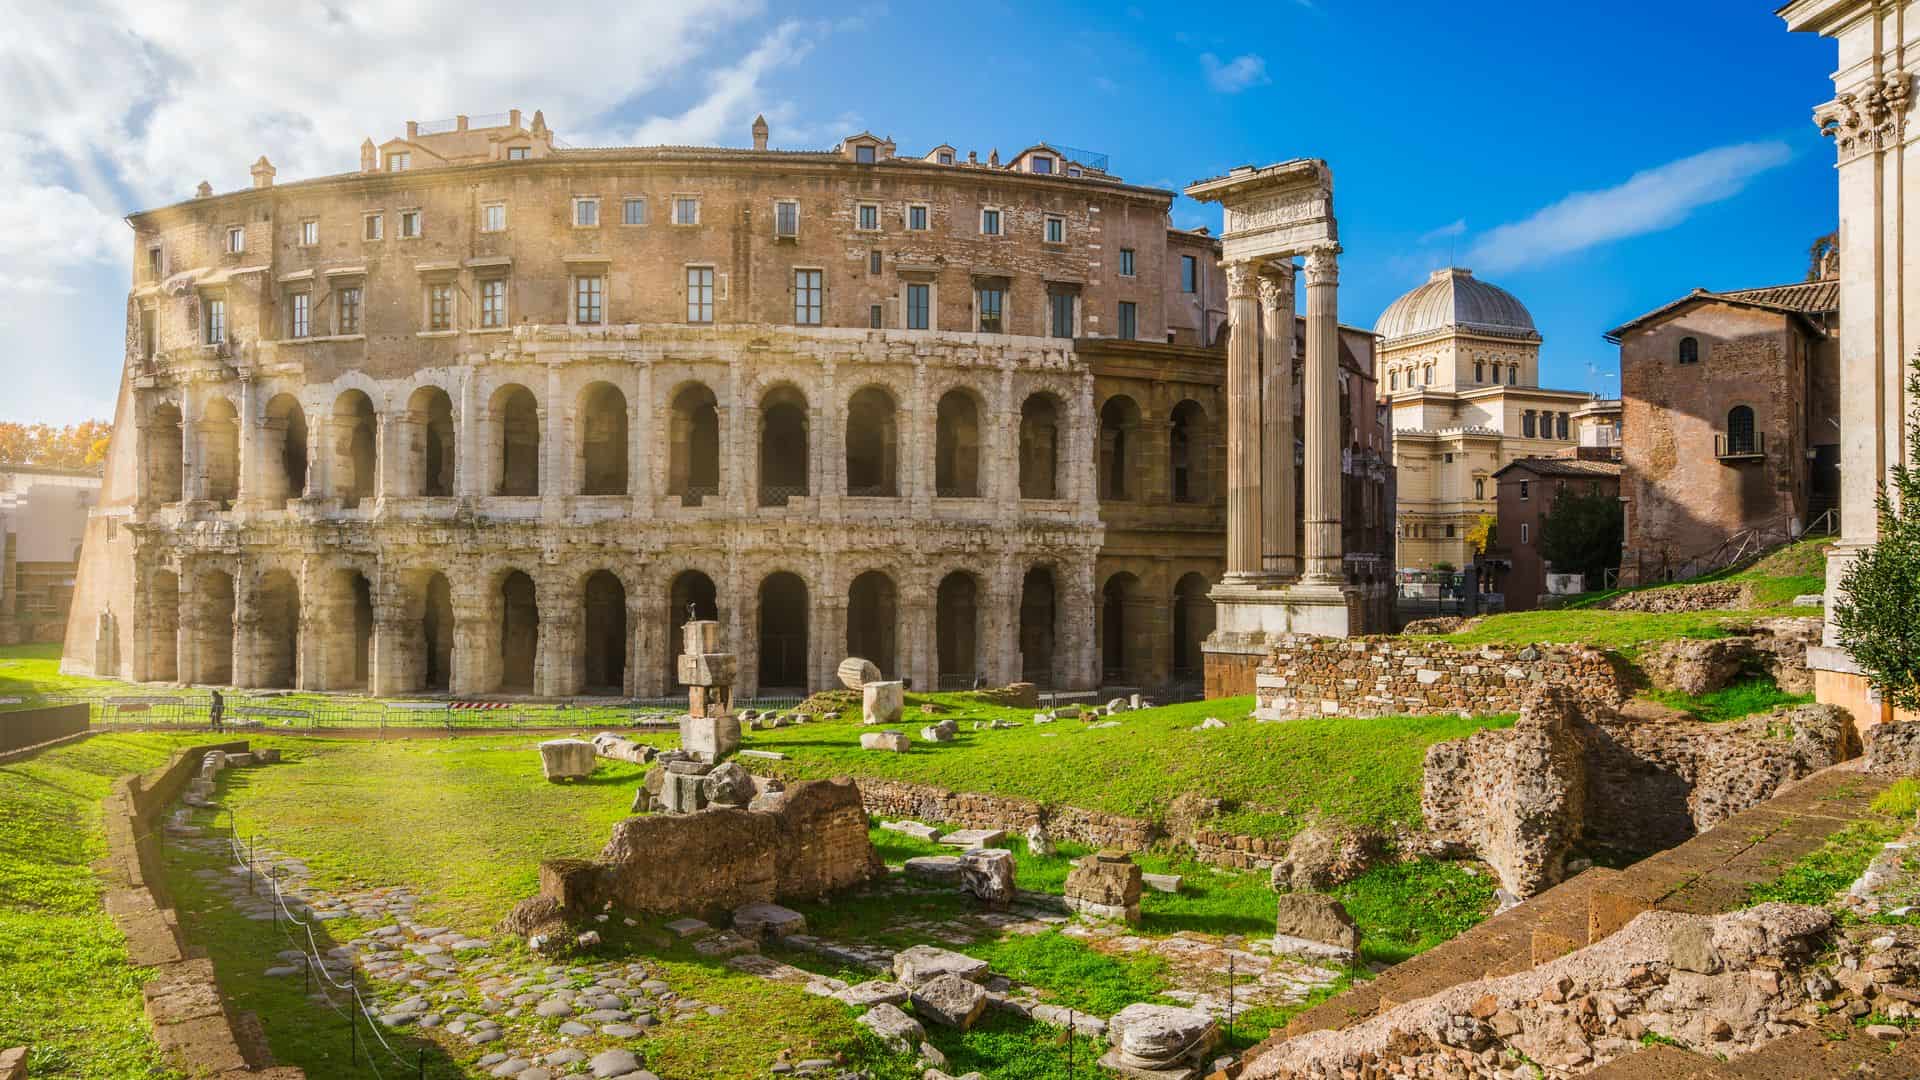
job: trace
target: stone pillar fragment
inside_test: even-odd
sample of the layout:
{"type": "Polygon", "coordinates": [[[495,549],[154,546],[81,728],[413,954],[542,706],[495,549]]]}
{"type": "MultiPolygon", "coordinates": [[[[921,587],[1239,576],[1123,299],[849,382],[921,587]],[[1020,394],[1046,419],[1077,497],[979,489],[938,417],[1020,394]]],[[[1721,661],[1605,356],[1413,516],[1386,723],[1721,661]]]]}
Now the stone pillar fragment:
{"type": "Polygon", "coordinates": [[[1257,578],[1261,570],[1262,550],[1261,493],[1260,489],[1261,405],[1258,328],[1258,303],[1255,293],[1254,266],[1246,261],[1225,263],[1228,288],[1229,340],[1227,372],[1228,422],[1228,530],[1227,581],[1247,582],[1257,578]]]}
{"type": "Polygon", "coordinates": [[[1262,328],[1262,474],[1261,479],[1264,570],[1271,575],[1285,580],[1298,577],[1295,520],[1293,370],[1295,335],[1295,268],[1290,257],[1269,264],[1259,281],[1262,328]]]}
{"type": "Polygon", "coordinates": [[[1314,248],[1307,259],[1307,350],[1304,386],[1305,418],[1305,580],[1310,584],[1330,585],[1344,582],[1341,524],[1341,459],[1339,409],[1339,348],[1337,319],[1338,245],[1329,244],[1314,248]]]}

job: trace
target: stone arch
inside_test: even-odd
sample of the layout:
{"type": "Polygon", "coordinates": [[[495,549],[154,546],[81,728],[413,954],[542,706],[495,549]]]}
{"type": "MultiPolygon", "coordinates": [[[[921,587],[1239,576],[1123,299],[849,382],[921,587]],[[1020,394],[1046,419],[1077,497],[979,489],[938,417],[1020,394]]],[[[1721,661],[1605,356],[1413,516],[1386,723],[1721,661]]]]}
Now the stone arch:
{"type": "Polygon", "coordinates": [[[1022,580],[1018,624],[1022,679],[1048,689],[1055,685],[1054,673],[1058,632],[1059,587],[1053,566],[1040,565],[1029,568],[1022,580]]]}
{"type": "Polygon", "coordinates": [[[495,495],[507,497],[532,497],[541,494],[541,424],[538,400],[530,389],[520,383],[506,383],[496,389],[489,400],[489,431],[492,437],[492,452],[489,464],[489,489],[495,495]]]}
{"type": "Polygon", "coordinates": [[[1204,674],[1203,644],[1214,628],[1214,605],[1208,597],[1210,587],[1207,577],[1193,571],[1181,577],[1175,587],[1170,615],[1172,672],[1173,680],[1184,682],[1202,679],[1204,674]]]}
{"type": "Polygon", "coordinates": [[[809,427],[806,398],[799,388],[790,383],[780,383],[768,389],[760,401],[759,460],[759,506],[785,506],[790,498],[809,495],[809,427]]]}
{"type": "Polygon", "coordinates": [[[809,687],[809,590],[801,577],[789,571],[777,571],[765,576],[758,589],[757,622],[758,692],[764,695],[770,690],[798,690],[804,693],[809,687]]]}
{"type": "Polygon", "coordinates": [[[668,674],[666,686],[679,686],[677,658],[681,651],[684,625],[692,618],[703,620],[717,620],[719,616],[717,604],[717,588],[712,578],[701,570],[687,569],[680,572],[672,579],[668,591],[668,628],[666,654],[668,674]]]}
{"type": "Polygon", "coordinates": [[[204,403],[201,415],[196,423],[197,441],[196,463],[201,481],[201,498],[228,509],[239,495],[239,429],[238,414],[233,404],[223,396],[215,396],[204,403]]]}
{"type": "Polygon", "coordinates": [[[1169,481],[1172,501],[1179,503],[1206,503],[1209,497],[1206,485],[1209,441],[1206,415],[1201,405],[1189,398],[1176,404],[1170,415],[1169,466],[1169,481]]]}
{"type": "Polygon", "coordinates": [[[535,687],[539,658],[540,635],[538,594],[532,577],[520,569],[511,569],[500,575],[496,591],[496,599],[499,606],[499,624],[498,653],[501,691],[531,693],[535,687]]]}
{"type": "Polygon", "coordinates": [[[980,466],[982,439],[980,417],[984,411],[979,395],[968,388],[956,387],[945,392],[939,399],[936,407],[935,478],[936,496],[948,498],[976,498],[982,496],[980,466]]]}
{"type": "Polygon", "coordinates": [[[595,381],[584,387],[578,398],[576,429],[578,448],[576,453],[579,490],[582,495],[624,495],[629,493],[629,434],[627,397],[617,386],[605,381],[595,381]]]}
{"type": "Polygon", "coordinates": [[[1029,395],[1022,403],[1019,428],[1019,485],[1021,497],[1027,499],[1053,499],[1064,497],[1060,467],[1062,444],[1065,432],[1063,420],[1065,411],[1062,399],[1049,391],[1040,391],[1029,395]]]}
{"type": "Polygon", "coordinates": [[[1145,617],[1144,592],[1140,579],[1129,571],[1119,571],[1109,576],[1101,591],[1099,630],[1103,683],[1110,685],[1139,685],[1149,677],[1152,658],[1149,620],[1145,617]]]}
{"type": "Polygon", "coordinates": [[[1131,396],[1116,394],[1108,398],[1101,408],[1099,416],[1100,426],[1098,461],[1100,476],[1099,490],[1101,499],[1119,501],[1138,498],[1140,479],[1140,453],[1141,409],[1131,396]]]}
{"type": "Polygon", "coordinates": [[[182,598],[179,577],[171,568],[159,567],[152,571],[147,582],[146,659],[145,680],[159,682],[180,681],[178,641],[182,598]]]}
{"type": "Polygon", "coordinates": [[[192,636],[195,658],[191,681],[197,684],[223,686],[232,684],[235,639],[236,591],[233,575],[223,569],[208,567],[195,574],[193,597],[195,612],[192,636]]]}
{"type": "Polygon", "coordinates": [[[373,498],[377,492],[378,462],[377,415],[371,397],[361,389],[349,389],[340,394],[334,402],[328,431],[331,441],[331,459],[334,495],[345,509],[357,508],[363,500],[373,498]]]}
{"type": "Polygon", "coordinates": [[[255,587],[253,606],[256,622],[253,628],[253,668],[250,685],[263,688],[290,689],[298,687],[300,675],[301,601],[300,586],[292,573],[281,567],[262,572],[255,587]]]}
{"type": "Polygon", "coordinates": [[[846,623],[846,655],[861,657],[873,662],[887,679],[898,679],[898,592],[893,578],[884,571],[870,570],[855,577],[848,591],[846,623]]]}
{"type": "Polygon", "coordinates": [[[580,684],[584,692],[592,694],[623,694],[626,684],[626,664],[628,645],[627,588],[618,575],[608,569],[599,569],[588,575],[581,588],[582,604],[582,623],[578,654],[580,658],[580,684]]]}
{"type": "Polygon", "coordinates": [[[436,384],[424,384],[415,389],[408,398],[406,413],[406,437],[403,452],[408,457],[403,466],[409,479],[411,493],[421,497],[437,498],[454,496],[457,467],[457,434],[451,397],[446,390],[436,384]]]}
{"type": "Polygon", "coordinates": [[[436,567],[409,571],[403,580],[404,604],[407,626],[405,642],[409,658],[406,677],[397,681],[411,691],[448,692],[453,684],[455,621],[451,583],[446,573],[436,567]]]}
{"type": "Polygon", "coordinates": [[[721,446],[717,400],[712,389],[696,380],[678,387],[672,399],[669,427],[669,456],[668,494],[680,497],[684,506],[698,506],[707,497],[717,496],[721,489],[721,446]]]}
{"type": "Polygon", "coordinates": [[[332,569],[326,574],[318,600],[321,619],[317,629],[325,640],[326,669],[323,690],[370,689],[372,684],[374,617],[374,588],[370,576],[356,565],[332,569]]]}
{"type": "Polygon", "coordinates": [[[305,496],[309,469],[308,452],[308,428],[304,410],[295,394],[283,392],[273,396],[266,404],[261,433],[261,447],[264,465],[255,475],[263,487],[262,500],[275,506],[305,496]]]}
{"type": "Polygon", "coordinates": [[[148,494],[151,502],[162,505],[177,503],[184,499],[184,424],[181,410],[175,402],[163,401],[152,406],[144,433],[146,442],[143,455],[147,472],[148,494]]]}
{"type": "Polygon", "coordinates": [[[965,570],[954,570],[941,579],[936,591],[935,617],[936,629],[937,688],[945,690],[971,689],[981,673],[979,651],[982,608],[980,578],[973,573],[965,570]]]}
{"type": "Polygon", "coordinates": [[[848,401],[845,437],[845,468],[846,494],[853,496],[895,497],[899,494],[898,473],[898,428],[896,404],[892,395],[877,386],[867,386],[854,393],[848,401]]]}

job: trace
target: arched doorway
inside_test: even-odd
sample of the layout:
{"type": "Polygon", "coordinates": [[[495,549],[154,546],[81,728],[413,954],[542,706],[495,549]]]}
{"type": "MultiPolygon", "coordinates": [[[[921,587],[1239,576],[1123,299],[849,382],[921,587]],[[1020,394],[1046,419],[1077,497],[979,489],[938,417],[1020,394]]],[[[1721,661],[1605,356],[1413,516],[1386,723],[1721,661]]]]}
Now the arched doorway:
{"type": "Polygon", "coordinates": [[[979,610],[977,581],[973,575],[964,571],[957,571],[947,575],[939,584],[936,597],[936,628],[939,690],[972,689],[979,674],[977,651],[979,610]]]}
{"type": "Polygon", "coordinates": [[[270,505],[277,505],[305,496],[308,468],[308,432],[303,410],[294,395],[283,393],[275,396],[267,403],[262,435],[264,455],[268,467],[261,471],[262,501],[270,505]]]}
{"type": "Polygon", "coordinates": [[[1214,623],[1214,606],[1208,598],[1209,584],[1203,574],[1189,573],[1181,578],[1176,586],[1171,614],[1172,628],[1172,675],[1176,681],[1191,681],[1201,679],[1204,674],[1204,655],[1201,647],[1212,631],[1214,623]]]}
{"type": "Polygon", "coordinates": [[[610,383],[597,382],[587,387],[581,395],[578,420],[580,489],[582,495],[626,495],[629,487],[628,411],[624,393],[610,383]]]}
{"type": "Polygon", "coordinates": [[[178,503],[183,499],[184,451],[182,416],[180,409],[171,403],[161,403],[153,408],[144,434],[149,501],[162,505],[178,503]]]}
{"type": "Polygon", "coordinates": [[[665,649],[667,673],[666,686],[680,687],[677,662],[683,646],[683,627],[689,619],[718,620],[717,591],[714,583],[708,575],[696,570],[686,570],[675,576],[669,590],[668,607],[668,636],[665,649]]]}
{"type": "Polygon", "coordinates": [[[1204,412],[1196,402],[1184,399],[1171,412],[1169,455],[1170,482],[1172,501],[1179,503],[1205,503],[1208,499],[1205,484],[1206,446],[1206,420],[1204,412]]]}
{"type": "Polygon", "coordinates": [[[1053,499],[1059,497],[1058,469],[1060,433],[1060,405],[1051,394],[1032,394],[1022,405],[1019,435],[1019,480],[1021,497],[1027,499],[1053,499]]]}
{"type": "Polygon", "coordinates": [[[200,421],[197,467],[202,478],[202,498],[226,509],[237,499],[239,474],[238,419],[234,406],[224,398],[217,397],[210,400],[200,421]]]}
{"type": "Polygon", "coordinates": [[[454,493],[457,452],[451,398],[439,386],[423,386],[414,391],[409,400],[410,472],[413,492],[422,497],[451,497],[454,493]]]}
{"type": "Polygon", "coordinates": [[[1019,619],[1019,641],[1021,657],[1022,679],[1044,688],[1054,687],[1054,652],[1056,636],[1056,600],[1054,576],[1048,567],[1036,567],[1027,571],[1022,584],[1019,619]]]}
{"type": "Polygon", "coordinates": [[[888,394],[877,388],[870,387],[858,391],[849,401],[845,438],[846,494],[857,497],[892,497],[898,495],[897,472],[897,429],[895,404],[888,394]]]}
{"type": "Polygon", "coordinates": [[[765,507],[784,507],[792,497],[802,497],[808,495],[808,435],[805,399],[795,387],[782,385],[768,392],[761,403],[760,462],[760,485],[758,505],[765,507]]]}
{"type": "Polygon", "coordinates": [[[450,584],[444,572],[432,571],[425,578],[420,587],[419,601],[421,605],[418,643],[421,659],[418,690],[447,692],[452,682],[454,623],[450,584]]]}
{"type": "Polygon", "coordinates": [[[332,443],[333,493],[345,509],[357,508],[363,500],[373,498],[376,492],[378,458],[376,414],[370,398],[360,390],[348,390],[336,399],[328,433],[332,443]]]}
{"type": "Polygon", "coordinates": [[[1148,640],[1148,628],[1140,610],[1141,584],[1136,576],[1126,571],[1112,574],[1102,591],[1101,625],[1102,677],[1104,682],[1113,685],[1140,685],[1148,675],[1151,649],[1148,640]]]}
{"type": "Polygon", "coordinates": [[[1138,481],[1135,475],[1138,465],[1136,445],[1141,421],[1139,406],[1127,395],[1117,395],[1107,400],[1100,412],[1100,443],[1099,452],[1100,498],[1104,500],[1127,500],[1136,497],[1138,481]]]}
{"type": "Polygon", "coordinates": [[[254,648],[255,668],[251,685],[264,688],[291,689],[296,688],[299,672],[300,620],[301,599],[298,585],[288,571],[276,569],[261,575],[254,600],[258,621],[254,648]]]}
{"type": "Polygon", "coordinates": [[[540,424],[538,404],[531,391],[519,384],[508,384],[495,391],[490,402],[490,425],[494,443],[491,490],[498,496],[517,497],[540,495],[540,424]]]}
{"type": "Polygon", "coordinates": [[[178,576],[169,569],[154,570],[148,585],[147,648],[146,680],[160,682],[178,681],[180,677],[178,662],[178,634],[181,598],[178,576]]]}
{"type": "Polygon", "coordinates": [[[759,694],[766,695],[771,691],[795,691],[803,693],[809,688],[808,665],[808,592],[803,580],[789,572],[778,572],[768,576],[760,585],[758,618],[759,694]]]}
{"type": "Polygon", "coordinates": [[[504,577],[500,586],[499,601],[501,606],[500,637],[501,689],[513,692],[527,693],[533,691],[539,643],[539,615],[535,585],[526,573],[514,569],[504,577]]]}
{"type": "Polygon", "coordinates": [[[226,686],[232,684],[235,625],[235,591],[233,577],[224,571],[210,570],[199,574],[196,590],[198,613],[194,638],[197,670],[193,682],[204,685],[226,686]]]}
{"type": "Polygon", "coordinates": [[[583,663],[582,677],[584,692],[598,694],[624,694],[627,644],[626,590],[619,578],[608,570],[599,570],[588,576],[584,588],[584,622],[581,646],[583,663]]]}
{"type": "Polygon", "coordinates": [[[323,616],[319,630],[328,647],[324,690],[367,689],[371,683],[373,618],[372,587],[366,576],[356,569],[340,569],[329,576],[321,610],[323,616]]]}
{"type": "Polygon", "coordinates": [[[936,411],[935,482],[937,496],[944,498],[974,498],[980,496],[979,467],[980,442],[978,405],[974,397],[964,390],[954,389],[940,397],[936,411]]]}
{"type": "Polygon", "coordinates": [[[670,427],[668,494],[679,496],[684,506],[699,506],[705,498],[719,495],[720,486],[720,445],[717,406],[713,392],[703,384],[694,383],[680,390],[674,399],[670,427]]]}
{"type": "Polygon", "coordinates": [[[858,576],[850,587],[847,614],[847,655],[866,658],[878,667],[886,679],[898,678],[896,659],[897,625],[897,594],[893,580],[882,571],[868,571],[858,576]]]}

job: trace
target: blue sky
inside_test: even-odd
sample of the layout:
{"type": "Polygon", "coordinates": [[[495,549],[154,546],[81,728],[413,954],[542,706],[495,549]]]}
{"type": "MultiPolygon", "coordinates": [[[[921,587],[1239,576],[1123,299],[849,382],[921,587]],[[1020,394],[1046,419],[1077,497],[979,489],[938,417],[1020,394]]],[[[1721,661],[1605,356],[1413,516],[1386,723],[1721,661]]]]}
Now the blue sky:
{"type": "MultiPolygon", "coordinates": [[[[336,0],[299,17],[255,6],[209,25],[186,0],[80,0],[29,9],[22,32],[0,43],[0,291],[0,352],[9,376],[0,419],[66,422],[108,413],[120,371],[129,248],[124,212],[182,197],[203,177],[222,190],[246,186],[249,163],[265,152],[287,179],[354,168],[360,137],[398,134],[407,119],[541,107],[562,138],[577,145],[661,141],[744,144],[755,112],[768,114],[776,147],[823,146],[867,128],[914,152],[940,142],[1004,154],[1040,140],[1103,152],[1126,180],[1177,187],[1236,165],[1315,155],[1332,164],[1344,247],[1341,319],[1369,326],[1387,303],[1451,260],[1511,290],[1531,308],[1545,336],[1543,382],[1611,392],[1617,353],[1600,335],[1695,286],[1732,289],[1800,279],[1812,240],[1835,227],[1832,151],[1808,117],[1831,94],[1832,43],[1786,32],[1766,0],[1588,4],[1305,0],[1239,5],[976,3],[939,7],[888,2],[807,7],[728,0],[572,5],[563,13],[449,0],[336,0]]],[[[1218,210],[1180,200],[1175,224],[1218,226],[1218,210]]]]}

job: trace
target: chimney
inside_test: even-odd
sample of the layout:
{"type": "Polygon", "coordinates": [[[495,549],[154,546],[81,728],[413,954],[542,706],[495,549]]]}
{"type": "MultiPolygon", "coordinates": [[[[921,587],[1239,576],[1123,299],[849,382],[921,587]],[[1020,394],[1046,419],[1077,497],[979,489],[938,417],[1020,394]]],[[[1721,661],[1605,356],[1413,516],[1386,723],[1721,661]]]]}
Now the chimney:
{"type": "Polygon", "coordinates": [[[763,114],[757,116],[752,126],[753,149],[762,151],[766,150],[768,146],[769,128],[763,114]]]}
{"type": "Polygon", "coordinates": [[[977,151],[969,150],[967,157],[967,162],[971,165],[978,165],[978,160],[977,151]]]}
{"type": "Polygon", "coordinates": [[[459,132],[465,132],[469,130],[469,117],[466,115],[456,115],[456,130],[459,132]]]}
{"type": "Polygon", "coordinates": [[[360,150],[360,170],[364,173],[370,173],[378,171],[377,149],[369,136],[363,140],[360,150]]]}
{"type": "Polygon", "coordinates": [[[276,171],[266,156],[262,155],[253,165],[250,170],[253,180],[253,187],[257,189],[272,187],[276,171]]]}
{"type": "Polygon", "coordinates": [[[1000,167],[1000,157],[996,148],[991,150],[988,164],[991,167],[1000,167]]]}
{"type": "Polygon", "coordinates": [[[415,141],[418,137],[418,122],[413,120],[408,120],[406,127],[406,138],[410,141],[415,141]]]}
{"type": "Polygon", "coordinates": [[[521,126],[521,120],[522,114],[519,108],[514,108],[509,111],[509,127],[513,129],[519,129],[521,126]]]}
{"type": "Polygon", "coordinates": [[[205,198],[210,197],[213,193],[212,187],[208,181],[202,180],[196,189],[195,194],[196,198],[205,198]]]}
{"type": "Polygon", "coordinates": [[[530,133],[537,138],[544,138],[550,135],[542,110],[536,110],[533,117],[530,133]]]}

